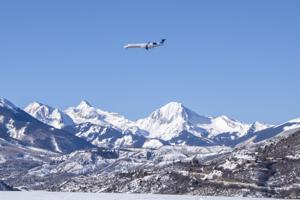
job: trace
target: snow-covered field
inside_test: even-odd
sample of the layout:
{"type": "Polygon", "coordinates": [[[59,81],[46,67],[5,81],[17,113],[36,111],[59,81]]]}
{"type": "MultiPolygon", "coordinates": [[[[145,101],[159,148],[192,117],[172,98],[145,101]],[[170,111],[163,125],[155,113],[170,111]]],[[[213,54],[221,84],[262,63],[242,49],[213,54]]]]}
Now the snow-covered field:
{"type": "MultiPolygon", "coordinates": [[[[156,200],[227,200],[231,199],[240,200],[249,200],[253,198],[231,197],[202,197],[198,196],[176,195],[167,195],[145,194],[137,194],[103,193],[77,193],[55,192],[49,192],[39,191],[37,192],[0,192],[0,199],[3,200],[99,200],[156,200]]],[[[255,198],[258,199],[264,199],[262,198],[255,198]]]]}

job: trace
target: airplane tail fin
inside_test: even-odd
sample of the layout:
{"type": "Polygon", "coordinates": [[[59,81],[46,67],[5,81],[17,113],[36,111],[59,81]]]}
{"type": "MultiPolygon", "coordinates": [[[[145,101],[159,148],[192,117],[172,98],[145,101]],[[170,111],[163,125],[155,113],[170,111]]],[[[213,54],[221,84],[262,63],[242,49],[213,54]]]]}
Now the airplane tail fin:
{"type": "Polygon", "coordinates": [[[161,39],[160,44],[161,45],[163,45],[166,40],[167,39],[161,39]]]}

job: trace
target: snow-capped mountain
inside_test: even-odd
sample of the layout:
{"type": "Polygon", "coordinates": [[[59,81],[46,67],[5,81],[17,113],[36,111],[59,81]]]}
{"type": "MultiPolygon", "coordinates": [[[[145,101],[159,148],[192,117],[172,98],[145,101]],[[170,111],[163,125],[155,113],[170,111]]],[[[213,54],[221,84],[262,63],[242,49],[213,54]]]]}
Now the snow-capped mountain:
{"type": "MultiPolygon", "coordinates": [[[[81,138],[83,138],[89,142],[100,147],[114,148],[129,147],[141,148],[146,140],[143,136],[146,132],[134,126],[132,122],[124,117],[115,113],[110,113],[93,107],[86,101],[82,101],[78,106],[69,108],[64,112],[60,111],[60,110],[41,103],[34,102],[28,105],[24,110],[37,119],[47,124],[60,129],[63,129],[81,138]]],[[[149,147],[151,143],[147,142],[146,146],[149,147]]],[[[158,146],[158,143],[152,145],[158,146]]]]}
{"type": "Polygon", "coordinates": [[[173,142],[177,144],[188,144],[195,143],[195,140],[199,140],[199,144],[204,143],[202,144],[211,145],[226,144],[228,140],[234,140],[247,134],[250,130],[253,132],[264,129],[270,126],[257,122],[251,125],[235,120],[231,119],[226,116],[210,117],[200,115],[184,106],[183,104],[175,102],[171,102],[150,114],[150,116],[144,119],[139,120],[136,122],[137,126],[149,132],[149,137],[162,139],[164,140],[173,142]]]}
{"type": "Polygon", "coordinates": [[[74,125],[74,123],[72,119],[67,115],[63,112],[56,108],[53,108],[47,105],[39,103],[40,102],[34,102],[30,104],[23,110],[25,111],[32,116],[37,119],[49,125],[59,129],[64,128],[64,127],[74,125]]]}
{"type": "Polygon", "coordinates": [[[131,121],[127,119],[123,116],[116,113],[107,112],[100,109],[94,107],[86,101],[82,101],[77,107],[71,107],[65,110],[65,112],[76,124],[72,126],[67,127],[64,129],[68,131],[79,137],[84,138],[89,142],[100,147],[114,148],[129,147],[139,148],[143,147],[144,143],[147,139],[143,136],[148,133],[140,129],[131,121]]]}
{"type": "Polygon", "coordinates": [[[131,121],[127,119],[123,116],[116,113],[108,112],[94,107],[86,101],[82,101],[77,107],[71,107],[65,110],[65,112],[76,124],[89,123],[101,126],[108,127],[112,127],[116,129],[118,129],[122,131],[130,131],[137,134],[147,134],[141,130],[137,127],[135,126],[134,122],[131,121]]]}
{"type": "Polygon", "coordinates": [[[30,114],[41,121],[49,125],[65,129],[79,137],[84,138],[93,144],[103,147],[142,147],[155,148],[164,144],[173,145],[207,146],[222,145],[233,146],[237,140],[248,134],[263,130],[271,126],[257,122],[250,124],[243,123],[239,121],[231,119],[226,116],[210,117],[200,115],[186,107],[182,104],[177,102],[171,102],[151,113],[149,117],[135,121],[128,120],[123,116],[116,113],[109,112],[93,107],[87,101],[83,101],[76,107],[70,107],[63,112],[45,105],[34,102],[24,109],[30,114]]]}
{"type": "Polygon", "coordinates": [[[252,131],[248,134],[242,137],[235,141],[235,145],[243,146],[245,145],[261,143],[267,143],[270,139],[271,141],[279,139],[283,137],[287,137],[292,133],[299,129],[300,131],[300,118],[297,118],[276,126],[271,126],[268,128],[257,131],[252,131]]]}
{"type": "Polygon", "coordinates": [[[49,126],[34,118],[30,115],[7,100],[0,98],[0,138],[1,138],[7,141],[14,141],[23,145],[34,147],[41,148],[51,151],[64,153],[69,152],[80,149],[89,148],[93,146],[84,140],[73,135],[65,131],[49,126]]]}
{"type": "Polygon", "coordinates": [[[72,109],[73,118],[62,111],[59,112],[61,116],[69,116],[74,123],[65,127],[65,120],[58,120],[50,114],[56,109],[40,104],[32,104],[29,110],[35,114],[36,119],[7,100],[0,98],[0,190],[20,189],[25,190],[74,191],[83,192],[125,192],[148,193],[208,195],[291,198],[299,198],[300,152],[300,118],[275,126],[271,126],[256,122],[252,124],[246,124],[225,116],[213,117],[201,116],[179,103],[172,102],[155,111],[147,118],[126,124],[127,119],[118,114],[105,112],[93,107],[86,102],[72,109]],[[44,123],[52,123],[56,120],[64,124],[61,129],[57,129],[44,123]],[[131,131],[133,126],[138,132],[131,131]],[[119,123],[118,118],[125,122],[119,123]],[[97,148],[93,145],[101,147],[108,148],[97,148]],[[140,130],[143,134],[137,134],[140,130]]]}

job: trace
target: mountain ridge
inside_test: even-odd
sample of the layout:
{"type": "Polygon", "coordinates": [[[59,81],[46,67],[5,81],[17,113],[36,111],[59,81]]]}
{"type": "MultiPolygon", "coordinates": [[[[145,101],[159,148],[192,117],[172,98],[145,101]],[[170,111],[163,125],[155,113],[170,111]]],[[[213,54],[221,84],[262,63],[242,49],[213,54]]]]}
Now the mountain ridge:
{"type": "Polygon", "coordinates": [[[70,152],[75,150],[87,148],[91,148],[93,145],[63,130],[54,128],[54,127],[48,125],[33,117],[7,100],[0,98],[0,138],[4,139],[8,141],[13,141],[19,143],[23,145],[35,147],[45,149],[50,151],[63,153],[70,152]]]}
{"type": "MultiPolygon", "coordinates": [[[[180,104],[172,104],[163,109],[159,109],[152,114],[146,123],[156,123],[157,127],[162,126],[178,125],[179,129],[170,140],[165,140],[149,137],[149,134],[137,134],[129,129],[122,130],[109,123],[105,126],[85,122],[68,126],[58,129],[48,125],[30,115],[10,102],[0,98],[0,168],[0,187],[4,190],[18,189],[23,190],[33,190],[95,192],[123,192],[146,193],[208,195],[261,197],[299,198],[300,152],[300,119],[296,118],[280,125],[268,127],[257,122],[247,126],[247,133],[240,135],[234,132],[217,132],[221,130],[239,130],[240,122],[224,116],[214,117],[205,117],[192,112],[180,104]],[[213,132],[205,132],[210,125],[217,133],[213,132]]],[[[93,108],[92,119],[100,119],[98,111],[93,108]]],[[[92,107],[84,102],[83,107],[92,107]]]]}
{"type": "MultiPolygon", "coordinates": [[[[161,141],[163,144],[176,145],[209,145],[230,145],[235,143],[233,141],[242,138],[249,133],[256,132],[272,126],[257,122],[251,124],[247,124],[223,115],[215,117],[200,115],[188,108],[184,104],[177,102],[171,102],[152,112],[148,117],[134,121],[132,121],[117,113],[105,111],[95,107],[85,100],[83,100],[75,107],[69,107],[64,112],[49,106],[48,110],[57,110],[57,112],[67,116],[75,123],[68,126],[78,127],[76,128],[66,128],[69,130],[73,130],[73,134],[81,137],[85,137],[88,141],[98,145],[113,146],[111,142],[117,140],[110,134],[104,134],[103,131],[108,130],[118,133],[114,136],[128,142],[122,143],[129,148],[129,143],[134,137],[144,141],[153,139],[157,142],[148,142],[146,146],[152,143],[159,147],[157,141],[161,141]],[[108,142],[99,141],[99,137],[108,142]],[[108,136],[105,139],[104,135],[108,136]],[[94,130],[99,130],[98,132],[94,130]]],[[[58,124],[51,115],[40,117],[30,109],[26,109],[28,113],[42,121],[49,124],[58,124]]],[[[47,105],[41,104],[40,108],[47,105]]],[[[63,121],[64,127],[67,127],[63,121]]],[[[140,144],[141,142],[136,142],[140,144]]],[[[119,145],[114,145],[119,147],[119,145]]]]}
{"type": "Polygon", "coordinates": [[[35,118],[36,118],[45,123],[56,128],[60,129],[66,126],[74,125],[74,123],[72,119],[67,115],[63,112],[56,108],[54,108],[45,104],[39,103],[41,102],[34,102],[30,103],[27,107],[25,107],[24,111],[28,113],[35,118]]]}

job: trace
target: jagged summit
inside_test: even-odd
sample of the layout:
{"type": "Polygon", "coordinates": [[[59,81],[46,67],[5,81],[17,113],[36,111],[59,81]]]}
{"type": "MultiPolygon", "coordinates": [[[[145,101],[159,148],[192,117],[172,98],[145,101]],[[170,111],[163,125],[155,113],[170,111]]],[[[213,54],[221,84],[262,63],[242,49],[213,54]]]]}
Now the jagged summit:
{"type": "Polygon", "coordinates": [[[94,107],[86,100],[82,100],[77,106],[76,108],[79,109],[83,109],[90,108],[94,107]]]}
{"type": "Polygon", "coordinates": [[[80,102],[80,104],[76,107],[70,107],[65,110],[65,113],[72,118],[74,122],[78,124],[87,123],[91,123],[97,125],[104,126],[109,127],[107,126],[112,126],[119,129],[124,131],[133,126],[132,124],[133,122],[127,119],[123,116],[119,114],[111,112],[108,112],[92,106],[89,102],[88,102],[84,100],[80,102]]]}
{"type": "Polygon", "coordinates": [[[174,109],[179,108],[183,108],[184,107],[183,103],[179,102],[172,101],[174,102],[170,102],[163,106],[161,107],[164,108],[173,108],[174,109]]]}
{"type": "Polygon", "coordinates": [[[32,113],[32,112],[37,110],[38,109],[42,108],[50,110],[54,110],[54,108],[52,108],[52,107],[42,103],[35,101],[27,105],[24,109],[27,113],[28,112],[32,113]]]}
{"type": "Polygon", "coordinates": [[[46,104],[41,103],[37,101],[35,101],[29,104],[31,107],[37,107],[45,105],[46,104]]]}
{"type": "Polygon", "coordinates": [[[69,126],[74,124],[73,120],[67,115],[58,109],[39,102],[35,102],[37,101],[30,103],[24,110],[32,116],[47,124],[59,129],[63,128],[64,127],[69,126]]]}
{"type": "Polygon", "coordinates": [[[210,123],[210,121],[209,117],[203,116],[200,115],[188,108],[183,104],[178,102],[171,102],[167,104],[158,109],[151,113],[149,117],[153,118],[154,119],[159,120],[165,123],[168,122],[175,120],[185,120],[183,121],[190,120],[197,120],[202,122],[200,123],[210,123]]]}
{"type": "Polygon", "coordinates": [[[151,118],[159,120],[163,122],[166,122],[174,120],[181,118],[183,119],[187,117],[186,114],[186,109],[183,105],[182,103],[175,102],[171,102],[154,111],[150,116],[151,118]]]}
{"type": "Polygon", "coordinates": [[[206,137],[211,138],[224,133],[238,133],[239,136],[246,134],[250,126],[249,124],[246,124],[230,118],[224,115],[215,117],[211,117],[200,115],[185,106],[181,103],[175,102],[171,102],[152,112],[149,117],[137,121],[137,126],[149,132],[151,137],[167,140],[178,137],[183,133],[188,133],[193,135],[197,137],[206,137]]]}

